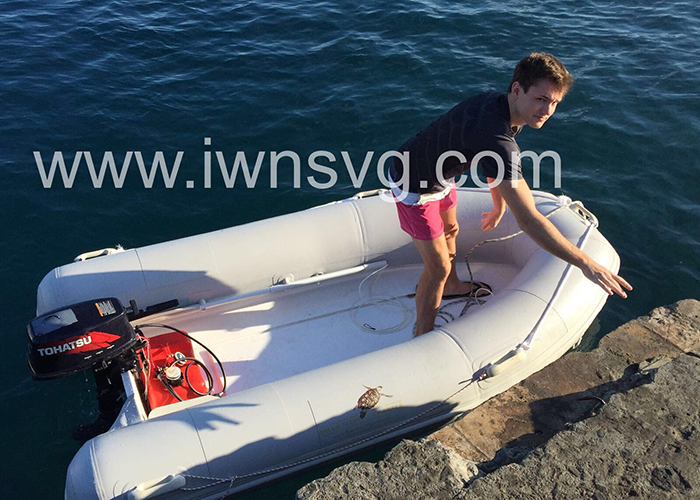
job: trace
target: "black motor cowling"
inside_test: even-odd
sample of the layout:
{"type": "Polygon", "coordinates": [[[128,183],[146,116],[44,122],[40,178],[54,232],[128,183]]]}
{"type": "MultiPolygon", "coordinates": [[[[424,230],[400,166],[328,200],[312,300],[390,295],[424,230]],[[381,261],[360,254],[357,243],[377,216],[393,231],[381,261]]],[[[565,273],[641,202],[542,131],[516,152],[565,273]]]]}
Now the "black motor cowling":
{"type": "Polygon", "coordinates": [[[110,361],[133,350],[139,342],[134,330],[127,318],[126,310],[117,298],[103,298],[75,304],[47,313],[32,320],[27,327],[29,340],[28,363],[34,379],[39,380],[53,379],[88,369],[105,368],[110,361]]]}

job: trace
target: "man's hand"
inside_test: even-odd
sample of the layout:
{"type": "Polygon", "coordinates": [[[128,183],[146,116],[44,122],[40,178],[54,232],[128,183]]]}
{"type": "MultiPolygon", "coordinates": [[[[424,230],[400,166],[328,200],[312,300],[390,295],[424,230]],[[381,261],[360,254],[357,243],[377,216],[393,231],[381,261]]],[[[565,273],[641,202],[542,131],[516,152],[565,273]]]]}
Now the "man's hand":
{"type": "Polygon", "coordinates": [[[514,187],[510,181],[502,181],[497,189],[513,213],[520,228],[542,248],[565,261],[580,268],[587,278],[601,287],[610,295],[616,293],[625,299],[627,295],[623,289],[632,290],[632,286],[622,278],[596,262],[584,252],[564,237],[554,225],[536,209],[534,199],[528,185],[524,180],[520,178],[514,187]]]}
{"type": "MultiPolygon", "coordinates": [[[[486,212],[482,213],[482,231],[488,231],[494,228],[498,225],[506,211],[507,206],[497,187],[490,188],[490,191],[493,202],[493,210],[490,212],[486,212]]],[[[494,178],[487,177],[487,179],[489,186],[493,185],[496,186],[494,178]]]]}
{"type": "Polygon", "coordinates": [[[492,212],[487,212],[481,213],[482,217],[481,221],[482,225],[481,227],[483,231],[487,231],[491,230],[497,226],[501,220],[505,212],[505,211],[502,212],[495,208],[492,212]]]}
{"type": "Polygon", "coordinates": [[[602,288],[610,295],[616,294],[627,299],[627,294],[623,289],[630,291],[634,288],[624,279],[598,263],[589,257],[587,262],[580,267],[583,273],[588,279],[597,284],[602,288]]]}

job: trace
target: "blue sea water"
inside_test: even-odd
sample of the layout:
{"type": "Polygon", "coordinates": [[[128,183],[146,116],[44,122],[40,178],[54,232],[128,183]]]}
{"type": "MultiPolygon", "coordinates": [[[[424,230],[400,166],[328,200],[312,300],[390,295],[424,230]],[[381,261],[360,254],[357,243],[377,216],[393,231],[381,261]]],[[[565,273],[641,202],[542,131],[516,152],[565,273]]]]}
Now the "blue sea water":
{"type": "MultiPolygon", "coordinates": [[[[36,286],[47,272],[84,251],[113,245],[140,246],[296,211],[379,186],[375,165],[378,154],[394,148],[462,99],[479,91],[507,88],[515,62],[533,50],[555,53],[576,76],[576,85],[541,131],[526,129],[518,138],[521,149],[558,151],[562,159],[562,188],[554,188],[552,174],[545,174],[541,188],[582,200],[600,218],[601,230],[622,256],[621,273],[636,287],[627,300],[611,298],[599,316],[600,332],[587,338],[587,349],[614,327],[657,306],[689,297],[700,298],[700,163],[696,148],[700,138],[700,5],[691,1],[652,2],[583,0],[479,2],[431,1],[269,1],[225,3],[194,1],[53,0],[45,2],[12,0],[0,3],[0,225],[3,324],[0,332],[4,353],[0,439],[6,451],[1,481],[5,498],[54,499],[62,497],[65,469],[80,445],[71,438],[72,428],[95,417],[94,392],[84,375],[47,383],[32,383],[25,362],[25,325],[34,315],[36,286]],[[52,188],[44,188],[34,155],[37,150],[48,170],[55,151],[62,151],[69,170],[77,151],[89,151],[97,168],[108,150],[120,168],[128,151],[140,151],[147,168],[159,150],[170,167],[182,151],[180,170],[172,188],[166,188],[159,173],[152,188],[145,188],[134,157],[122,187],[117,190],[108,174],[101,189],[95,189],[83,158],[70,190],[56,173],[52,188]],[[298,188],[289,163],[280,162],[277,188],[271,187],[269,153],[284,150],[295,150],[304,162],[313,150],[335,153],[338,182],[326,189],[314,189],[305,177],[312,174],[322,183],[329,178],[303,167],[298,188]],[[217,168],[215,151],[221,151],[230,167],[236,151],[245,151],[251,163],[259,150],[267,153],[255,189],[247,189],[241,177],[229,190],[217,168]],[[363,185],[355,188],[341,161],[340,151],[348,151],[358,171],[367,150],[377,152],[363,185]],[[211,188],[204,185],[204,157],[212,151],[211,188]]],[[[250,498],[292,498],[297,487],[313,478],[313,473],[251,494],[250,498]]]]}

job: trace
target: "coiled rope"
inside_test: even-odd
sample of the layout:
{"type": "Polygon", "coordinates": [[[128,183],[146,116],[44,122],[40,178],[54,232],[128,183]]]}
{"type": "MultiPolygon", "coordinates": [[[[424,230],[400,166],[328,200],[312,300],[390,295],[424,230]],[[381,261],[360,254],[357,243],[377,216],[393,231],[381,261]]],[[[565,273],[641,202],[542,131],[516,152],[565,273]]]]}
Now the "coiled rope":
{"type": "Polygon", "coordinates": [[[363,279],[358,288],[358,293],[360,297],[351,308],[351,317],[356,326],[360,329],[367,332],[378,334],[383,334],[394,333],[403,329],[410,324],[414,313],[401,301],[406,296],[378,296],[372,297],[373,286],[370,286],[368,299],[362,299],[362,288],[363,284],[376,274],[377,275],[387,268],[389,264],[386,264],[363,279]],[[403,319],[395,325],[384,328],[377,328],[367,323],[363,323],[358,319],[357,315],[360,309],[376,305],[381,305],[400,310],[403,314],[403,319]]]}

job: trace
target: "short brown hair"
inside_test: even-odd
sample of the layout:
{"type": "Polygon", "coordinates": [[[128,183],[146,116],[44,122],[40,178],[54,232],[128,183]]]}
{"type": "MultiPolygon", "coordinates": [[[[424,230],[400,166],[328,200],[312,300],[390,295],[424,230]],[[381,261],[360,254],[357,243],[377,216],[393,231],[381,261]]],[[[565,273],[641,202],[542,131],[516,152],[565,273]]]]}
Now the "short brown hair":
{"type": "Polygon", "coordinates": [[[534,52],[524,58],[516,65],[511,83],[508,90],[510,92],[515,81],[519,82],[525,92],[533,85],[542,79],[546,79],[553,83],[559,90],[566,94],[573,84],[573,77],[562,63],[557,59],[553,55],[541,52],[534,52]]]}

